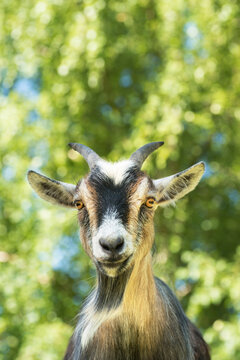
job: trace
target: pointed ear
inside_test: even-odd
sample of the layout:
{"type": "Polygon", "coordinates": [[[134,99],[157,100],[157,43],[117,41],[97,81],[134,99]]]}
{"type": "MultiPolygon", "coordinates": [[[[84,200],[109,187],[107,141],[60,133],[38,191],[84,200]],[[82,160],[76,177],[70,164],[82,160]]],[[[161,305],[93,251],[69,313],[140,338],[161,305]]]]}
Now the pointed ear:
{"type": "Polygon", "coordinates": [[[43,199],[54,204],[69,207],[74,207],[73,200],[73,196],[76,186],[74,185],[61,182],[51,179],[34,171],[29,171],[27,176],[29,183],[35,192],[43,199]]]}
{"type": "Polygon", "coordinates": [[[205,168],[205,164],[202,162],[200,162],[181,172],[171,176],[156,180],[152,180],[157,190],[158,197],[157,195],[158,204],[163,206],[173,202],[181,198],[191,191],[196,187],[204,173],[205,168]]]}

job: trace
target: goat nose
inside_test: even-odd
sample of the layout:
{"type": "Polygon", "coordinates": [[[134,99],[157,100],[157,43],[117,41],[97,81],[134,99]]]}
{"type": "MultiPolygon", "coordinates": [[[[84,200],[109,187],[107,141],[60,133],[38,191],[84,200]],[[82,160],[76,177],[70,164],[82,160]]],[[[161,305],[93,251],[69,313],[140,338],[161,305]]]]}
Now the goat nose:
{"type": "Polygon", "coordinates": [[[124,242],[124,240],[122,237],[119,237],[111,239],[104,238],[100,238],[99,242],[101,246],[104,251],[104,252],[114,254],[118,254],[122,250],[124,242]]]}

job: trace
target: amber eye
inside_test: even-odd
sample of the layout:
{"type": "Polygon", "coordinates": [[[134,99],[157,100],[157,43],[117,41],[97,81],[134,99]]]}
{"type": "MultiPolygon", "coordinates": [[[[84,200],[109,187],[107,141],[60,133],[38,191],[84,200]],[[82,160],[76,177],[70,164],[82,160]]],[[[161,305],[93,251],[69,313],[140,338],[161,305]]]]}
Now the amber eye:
{"type": "Polygon", "coordinates": [[[148,198],[145,203],[145,204],[148,208],[152,208],[153,207],[155,203],[155,199],[153,198],[148,198]]]}
{"type": "Polygon", "coordinates": [[[74,203],[75,207],[79,210],[81,210],[84,206],[83,202],[79,200],[76,200],[74,203]]]}

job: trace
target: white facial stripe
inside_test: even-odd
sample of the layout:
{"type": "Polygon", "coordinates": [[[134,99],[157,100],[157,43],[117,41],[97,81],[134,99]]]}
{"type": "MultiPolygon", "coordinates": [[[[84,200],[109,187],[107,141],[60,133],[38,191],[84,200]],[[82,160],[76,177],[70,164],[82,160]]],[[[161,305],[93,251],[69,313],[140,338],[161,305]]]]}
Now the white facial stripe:
{"type": "Polygon", "coordinates": [[[103,221],[101,225],[96,231],[93,237],[92,242],[93,253],[94,257],[99,258],[104,257],[104,253],[98,241],[102,238],[108,239],[114,238],[123,237],[125,242],[123,250],[125,253],[133,251],[133,246],[131,237],[126,230],[124,226],[121,222],[119,218],[117,218],[117,213],[112,211],[109,215],[109,213],[105,215],[103,221]]]}
{"type": "Polygon", "coordinates": [[[126,231],[119,218],[117,218],[117,213],[115,212],[110,213],[112,214],[106,214],[103,219],[103,221],[97,232],[97,236],[100,240],[101,237],[109,238],[110,237],[117,237],[122,236],[124,235],[126,231]]]}
{"type": "Polygon", "coordinates": [[[111,179],[112,179],[115,185],[119,184],[124,180],[124,176],[129,168],[135,165],[134,164],[131,160],[125,160],[113,163],[102,160],[101,160],[97,162],[97,164],[103,173],[111,179]]]}

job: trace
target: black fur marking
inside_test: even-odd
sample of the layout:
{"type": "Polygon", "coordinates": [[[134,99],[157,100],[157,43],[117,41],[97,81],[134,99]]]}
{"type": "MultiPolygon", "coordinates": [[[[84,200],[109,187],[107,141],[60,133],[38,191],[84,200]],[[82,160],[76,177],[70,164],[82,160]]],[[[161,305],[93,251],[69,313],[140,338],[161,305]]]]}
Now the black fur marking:
{"type": "Polygon", "coordinates": [[[103,220],[105,214],[115,212],[118,218],[121,220],[124,225],[126,225],[128,219],[129,209],[129,191],[143,174],[140,170],[135,167],[130,168],[126,173],[124,180],[121,184],[114,184],[113,179],[111,179],[101,172],[100,168],[96,167],[95,166],[94,171],[91,172],[88,180],[91,186],[95,189],[97,196],[97,214],[98,226],[100,226],[103,220]]]}

